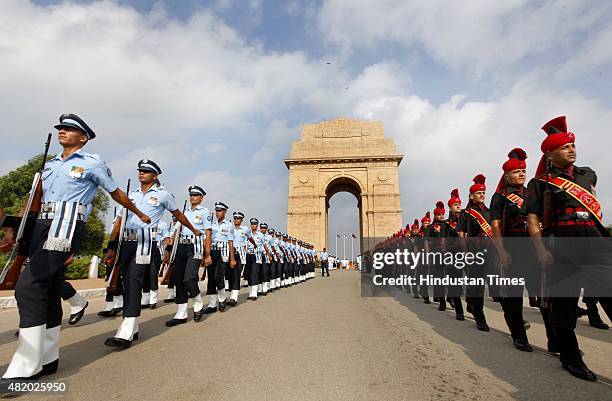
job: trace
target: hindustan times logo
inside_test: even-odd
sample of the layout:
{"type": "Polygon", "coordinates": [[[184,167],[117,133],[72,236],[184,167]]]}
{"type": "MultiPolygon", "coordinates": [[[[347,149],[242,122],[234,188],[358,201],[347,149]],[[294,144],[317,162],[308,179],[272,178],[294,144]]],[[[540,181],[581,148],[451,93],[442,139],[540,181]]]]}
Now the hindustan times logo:
{"type": "Polygon", "coordinates": [[[413,252],[406,249],[397,249],[393,252],[375,252],[372,256],[373,267],[377,270],[383,269],[385,265],[390,266],[405,266],[411,269],[415,269],[418,265],[438,265],[453,266],[457,269],[463,269],[470,266],[484,266],[487,249],[477,252],[451,252],[429,251],[422,250],[418,252],[413,252]]]}

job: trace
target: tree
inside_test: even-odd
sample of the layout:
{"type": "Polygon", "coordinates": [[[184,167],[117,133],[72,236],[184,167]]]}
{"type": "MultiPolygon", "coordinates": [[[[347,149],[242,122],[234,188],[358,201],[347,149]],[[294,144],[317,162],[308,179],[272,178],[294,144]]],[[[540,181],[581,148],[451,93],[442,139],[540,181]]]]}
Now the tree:
{"type": "MultiPolygon", "coordinates": [[[[2,207],[7,215],[17,215],[26,203],[29,192],[31,188],[33,176],[40,167],[43,156],[44,155],[40,154],[31,159],[25,164],[12,171],[0,177],[0,207],[2,207]]],[[[97,254],[101,251],[105,233],[105,226],[102,218],[109,206],[109,201],[108,197],[102,190],[98,189],[92,202],[93,208],[86,225],[86,234],[79,254],[97,254]]],[[[49,155],[49,159],[55,157],[49,155]]]]}

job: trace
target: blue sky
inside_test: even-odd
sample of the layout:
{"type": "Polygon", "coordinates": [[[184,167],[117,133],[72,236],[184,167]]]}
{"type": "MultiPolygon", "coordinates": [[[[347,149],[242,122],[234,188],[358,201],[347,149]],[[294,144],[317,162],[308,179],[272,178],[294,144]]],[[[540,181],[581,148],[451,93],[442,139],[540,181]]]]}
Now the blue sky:
{"type": "MultiPolygon", "coordinates": [[[[100,135],[87,147],[107,160],[120,184],[133,175],[137,160],[147,157],[157,161],[165,171],[161,178],[181,201],[187,186],[195,182],[208,190],[207,205],[223,199],[232,207],[264,219],[281,230],[286,230],[287,171],[282,161],[299,135],[301,124],[341,117],[379,120],[405,157],[399,170],[404,225],[433,207],[436,200],[447,200],[451,189],[458,186],[464,199],[473,175],[484,172],[493,191],[508,150],[522,145],[529,153],[528,168],[533,173],[543,134],[538,128],[551,118],[564,113],[578,140],[579,164],[592,166],[600,175],[598,194],[606,212],[612,205],[611,171],[605,150],[612,142],[607,132],[612,122],[612,46],[612,4],[601,2],[512,0],[507,2],[473,1],[460,2],[391,0],[367,1],[143,1],[29,1],[7,0],[0,3],[0,91],[0,115],[5,123],[0,130],[5,145],[0,152],[0,173],[6,172],[36,153],[60,113],[74,112],[84,117],[100,135]]],[[[348,194],[338,194],[331,200],[330,233],[357,231],[355,203],[348,194]]]]}

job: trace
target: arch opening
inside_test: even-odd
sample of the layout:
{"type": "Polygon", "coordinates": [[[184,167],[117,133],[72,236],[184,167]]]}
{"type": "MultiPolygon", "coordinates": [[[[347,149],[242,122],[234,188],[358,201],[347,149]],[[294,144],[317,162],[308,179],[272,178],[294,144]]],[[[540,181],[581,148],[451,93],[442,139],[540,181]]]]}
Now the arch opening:
{"type": "Polygon", "coordinates": [[[360,185],[354,179],[347,177],[338,177],[329,183],[325,191],[325,240],[326,246],[329,252],[341,259],[354,260],[361,251],[361,242],[363,229],[362,218],[362,197],[360,185]],[[352,239],[352,234],[355,234],[356,239],[352,239]],[[336,235],[340,235],[339,239],[336,235]]]}

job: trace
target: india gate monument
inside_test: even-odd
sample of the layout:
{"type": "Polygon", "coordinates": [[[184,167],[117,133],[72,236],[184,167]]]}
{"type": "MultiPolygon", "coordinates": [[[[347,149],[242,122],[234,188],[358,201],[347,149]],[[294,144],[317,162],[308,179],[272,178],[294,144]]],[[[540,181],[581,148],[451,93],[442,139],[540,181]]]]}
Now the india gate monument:
{"type": "Polygon", "coordinates": [[[303,125],[300,140],[293,142],[289,158],[284,160],[289,172],[288,207],[288,232],[292,235],[314,244],[315,249],[329,248],[328,227],[329,199],[338,192],[350,192],[356,197],[359,214],[360,248],[362,252],[374,245],[368,243],[370,239],[387,237],[403,227],[398,171],[403,155],[398,154],[394,140],[384,137],[384,128],[382,122],[353,120],[340,118],[335,120],[303,125]]]}

